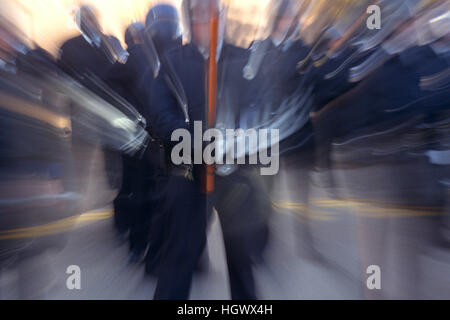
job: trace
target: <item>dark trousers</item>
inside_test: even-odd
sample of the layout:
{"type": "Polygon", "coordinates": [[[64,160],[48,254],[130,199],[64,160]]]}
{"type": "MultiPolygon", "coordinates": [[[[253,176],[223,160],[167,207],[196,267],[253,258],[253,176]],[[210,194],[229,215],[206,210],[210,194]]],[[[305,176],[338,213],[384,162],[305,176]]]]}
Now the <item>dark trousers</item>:
{"type": "Polygon", "coordinates": [[[114,216],[115,226],[120,233],[129,231],[130,249],[137,251],[142,252],[146,249],[147,243],[149,225],[152,212],[145,206],[145,201],[149,187],[151,183],[145,177],[145,162],[122,155],[123,165],[123,175],[121,188],[118,195],[114,201],[114,208],[115,212],[114,216]]]}
{"type": "Polygon", "coordinates": [[[165,202],[168,190],[167,191],[168,183],[168,177],[165,175],[158,175],[149,180],[150,184],[145,202],[145,211],[151,213],[150,221],[148,242],[149,244],[146,259],[146,264],[145,268],[147,273],[151,275],[158,275],[158,270],[161,266],[162,256],[164,245],[167,238],[167,229],[166,225],[167,213],[167,206],[165,202]]]}
{"type": "Polygon", "coordinates": [[[161,259],[161,266],[158,273],[158,280],[154,298],[160,300],[183,300],[188,299],[193,275],[195,269],[206,244],[206,216],[207,208],[206,195],[202,194],[198,185],[181,176],[169,176],[167,184],[167,191],[165,201],[165,214],[166,218],[164,223],[166,236],[161,259]]]}
{"type": "Polygon", "coordinates": [[[268,239],[268,229],[267,220],[271,211],[271,204],[267,189],[268,180],[260,176],[258,168],[242,168],[228,177],[216,177],[216,199],[215,204],[221,224],[224,238],[232,300],[253,300],[257,298],[253,273],[253,265],[260,260],[268,239]]]}

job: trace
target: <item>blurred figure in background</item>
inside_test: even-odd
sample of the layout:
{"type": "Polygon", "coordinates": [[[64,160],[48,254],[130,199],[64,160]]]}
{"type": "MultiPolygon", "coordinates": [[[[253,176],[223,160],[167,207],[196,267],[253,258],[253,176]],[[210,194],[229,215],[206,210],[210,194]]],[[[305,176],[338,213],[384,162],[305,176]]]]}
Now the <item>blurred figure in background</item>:
{"type": "MultiPolygon", "coordinates": [[[[255,41],[248,50],[236,47],[224,42],[219,63],[219,85],[217,127],[221,129],[241,128],[245,130],[252,129],[269,128],[272,121],[277,121],[284,116],[280,110],[285,99],[293,94],[299,82],[295,66],[304,53],[301,42],[293,40],[297,25],[298,3],[294,1],[274,2],[269,7],[275,9],[267,27],[269,35],[268,39],[255,41]]],[[[264,253],[269,237],[268,222],[272,214],[271,194],[273,183],[273,176],[260,176],[259,165],[224,165],[217,168],[215,204],[221,224],[226,252],[232,299],[254,299],[258,297],[254,278],[253,269],[264,262],[264,253]]]]}
{"type": "MultiPolygon", "coordinates": [[[[289,172],[291,184],[289,191],[297,195],[297,200],[307,205],[309,193],[309,171],[313,155],[311,128],[307,115],[309,98],[307,90],[301,87],[302,78],[297,69],[297,63],[306,57],[310,49],[300,37],[298,33],[300,28],[300,18],[310,3],[291,0],[276,0],[269,3],[268,8],[274,10],[269,13],[268,24],[264,26],[269,36],[264,40],[254,42],[250,48],[251,53],[248,61],[243,70],[243,76],[249,81],[251,100],[243,109],[247,111],[241,115],[240,126],[245,128],[254,127],[266,128],[271,121],[279,121],[278,125],[285,126],[286,119],[291,133],[284,137],[280,144],[281,169],[289,172]],[[303,109],[300,114],[290,114],[290,110],[303,109]],[[292,118],[296,119],[295,123],[290,123],[292,118]]],[[[263,207],[254,210],[258,211],[257,215],[267,220],[272,209],[271,202],[278,190],[274,189],[277,176],[264,176],[257,179],[264,192],[258,191],[260,203],[264,203],[263,207]]],[[[299,234],[303,248],[311,248],[311,242],[306,227],[299,234]]],[[[258,242],[264,244],[264,238],[258,242]]]]}
{"type": "Polygon", "coordinates": [[[67,101],[56,89],[48,85],[46,77],[56,77],[55,66],[45,52],[32,52],[26,45],[19,29],[4,17],[5,12],[0,12],[0,101],[0,230],[2,234],[0,238],[0,271],[16,270],[18,275],[17,280],[18,294],[21,299],[33,299],[45,297],[53,282],[49,262],[45,254],[48,250],[64,247],[65,237],[50,230],[35,228],[36,225],[45,224],[74,214],[74,198],[67,184],[67,178],[70,174],[70,143],[71,125],[67,101]],[[22,230],[21,236],[14,235],[14,230],[22,230]],[[40,276],[33,276],[36,271],[40,276]]]}
{"type": "Polygon", "coordinates": [[[97,12],[92,6],[86,5],[82,5],[78,10],[75,16],[75,20],[79,28],[81,34],[74,38],[68,40],[61,46],[59,54],[59,65],[66,73],[83,83],[85,79],[94,76],[101,80],[105,80],[109,70],[116,59],[112,37],[103,34],[102,30],[97,17],[97,12]]]}
{"type": "MultiPolygon", "coordinates": [[[[14,16],[15,10],[22,9],[14,4],[4,10],[3,3],[0,7],[0,92],[2,97],[0,105],[1,138],[0,145],[0,271],[18,275],[13,282],[19,298],[47,298],[56,280],[49,258],[51,249],[61,249],[65,245],[67,233],[75,224],[80,213],[80,200],[87,200],[79,196],[80,184],[73,185],[74,175],[78,181],[86,181],[90,177],[77,175],[73,165],[72,130],[73,124],[77,124],[77,141],[86,144],[94,136],[112,149],[132,154],[143,147],[148,136],[140,130],[138,119],[142,118],[131,109],[125,113],[76,83],[60,70],[50,54],[38,46],[30,48],[22,31],[15,25],[19,21],[9,20],[4,16],[14,16]]],[[[79,154],[77,164],[81,169],[87,164],[84,156],[79,154]]]]}
{"type": "MultiPolygon", "coordinates": [[[[74,18],[81,34],[78,36],[68,40],[62,45],[59,51],[59,55],[58,64],[61,69],[75,80],[96,94],[103,98],[107,99],[108,95],[105,91],[104,82],[108,81],[107,76],[115,61],[119,59],[124,60],[124,53],[118,40],[113,37],[103,34],[102,29],[99,23],[96,10],[91,5],[82,5],[78,9],[74,18]]],[[[88,143],[84,137],[83,127],[79,127],[75,122],[73,128],[74,134],[73,145],[75,158],[74,161],[78,173],[76,177],[78,187],[81,192],[85,192],[87,186],[82,179],[88,174],[93,164],[81,166],[82,161],[79,157],[91,159],[96,155],[95,151],[99,149],[97,144],[88,143]]],[[[104,164],[107,174],[109,184],[112,189],[117,189],[120,176],[117,172],[121,173],[120,166],[120,155],[108,148],[101,148],[105,160],[104,164]]],[[[72,117],[82,117],[84,116],[73,112],[72,117]]],[[[75,112],[76,108],[71,110],[75,112]]]]}
{"type": "MultiPolygon", "coordinates": [[[[145,185],[145,162],[137,157],[122,154],[122,183],[118,194],[114,202],[114,219],[116,228],[119,233],[119,237],[124,238],[126,233],[129,231],[130,253],[129,262],[138,262],[142,257],[145,251],[147,245],[148,227],[148,218],[144,208],[144,199],[146,192],[145,185]]],[[[108,83],[115,92],[125,99],[139,111],[142,115],[145,111],[142,102],[142,98],[139,93],[139,88],[142,78],[145,73],[145,68],[150,66],[146,61],[144,42],[145,34],[144,25],[138,22],[132,24],[126,29],[125,36],[125,41],[127,45],[128,57],[126,63],[117,61],[114,66],[109,70],[108,83]]]]}
{"type": "MultiPolygon", "coordinates": [[[[165,196],[166,164],[165,154],[160,141],[153,139],[142,159],[138,159],[124,156],[124,173],[122,187],[115,201],[115,212],[116,222],[119,232],[130,229],[130,261],[139,261],[147,247],[148,237],[150,237],[149,248],[146,261],[146,269],[148,274],[155,274],[158,267],[164,236],[164,210],[161,199],[165,196]]],[[[154,79],[161,67],[165,65],[166,53],[172,49],[181,46],[181,36],[178,13],[175,7],[161,3],[151,8],[147,14],[145,26],[139,23],[134,23],[127,28],[125,35],[129,55],[125,64],[117,62],[109,74],[109,82],[116,91],[137,108],[140,113],[148,117],[150,106],[146,104],[146,98],[151,92],[154,79]]],[[[151,133],[151,126],[146,127],[151,133]]]]}
{"type": "MultiPolygon", "coordinates": [[[[400,21],[399,28],[383,30],[388,32],[376,48],[348,72],[348,81],[358,84],[327,104],[321,111],[314,115],[314,123],[317,131],[318,143],[321,148],[331,148],[330,153],[321,156],[331,156],[334,169],[341,169],[342,184],[347,190],[348,198],[385,202],[398,206],[417,207],[436,207],[443,212],[445,193],[438,180],[440,167],[430,164],[427,154],[428,147],[437,144],[434,124],[444,119],[449,100],[448,91],[444,89],[444,78],[436,79],[429,88],[425,83],[433,77],[448,70],[448,63],[432,48],[446,33],[434,23],[450,8],[442,0],[423,5],[417,1],[410,1],[405,9],[401,15],[396,10],[396,22],[400,21]],[[363,176],[372,178],[369,185],[363,176]],[[420,187],[415,184],[420,180],[420,187]]],[[[389,230],[396,230],[394,243],[397,248],[397,267],[405,271],[392,278],[390,294],[414,299],[418,297],[412,282],[417,278],[419,266],[418,257],[428,244],[436,243],[435,232],[439,219],[435,216],[400,221],[388,218],[377,219],[375,215],[359,217],[358,233],[360,237],[362,271],[375,260],[381,268],[388,269],[386,256],[388,249],[386,237],[389,230]],[[413,240],[420,237],[418,242],[413,240]]],[[[385,298],[382,293],[364,289],[365,298],[385,298]]]]}

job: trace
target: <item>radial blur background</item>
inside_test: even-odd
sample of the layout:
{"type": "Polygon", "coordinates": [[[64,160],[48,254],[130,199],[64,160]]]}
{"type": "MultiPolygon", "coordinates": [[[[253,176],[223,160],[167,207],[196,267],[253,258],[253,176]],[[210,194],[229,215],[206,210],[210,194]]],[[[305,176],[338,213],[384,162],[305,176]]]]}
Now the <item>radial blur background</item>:
{"type": "MultiPolygon", "coordinates": [[[[225,203],[235,203],[237,216],[249,214],[251,227],[264,229],[263,237],[251,239],[261,251],[251,266],[259,299],[450,299],[450,1],[388,0],[292,0],[296,4],[288,30],[276,44],[278,0],[222,0],[226,9],[224,42],[245,51],[245,61],[235,61],[225,54],[222,58],[236,73],[223,78],[224,98],[218,100],[217,127],[235,129],[227,120],[236,116],[242,128],[280,129],[280,167],[277,175],[267,178],[255,177],[251,192],[237,182],[234,194],[222,195],[225,203]],[[368,6],[374,4],[381,8],[381,29],[367,28],[368,6]],[[370,265],[381,269],[381,289],[371,289],[368,284],[370,265]],[[232,96],[241,82],[245,94],[232,96]],[[252,200],[238,202],[248,191],[252,200]]],[[[160,3],[171,3],[181,12],[181,1],[120,0],[0,0],[0,299],[151,299],[157,283],[155,277],[144,273],[142,264],[129,264],[129,246],[116,229],[115,201],[121,196],[125,183],[124,157],[140,157],[152,141],[146,129],[146,114],[106,81],[71,74],[60,64],[62,44],[81,34],[75,18],[79,5],[90,4],[95,9],[103,34],[118,40],[119,45],[111,40],[111,66],[123,65],[128,56],[125,32],[133,22],[144,22],[149,9],[160,3]],[[66,285],[69,265],[80,266],[82,290],[69,290],[66,285]]],[[[231,297],[221,212],[216,207],[208,221],[207,246],[193,280],[191,299],[227,299],[231,297]]],[[[245,219],[235,218],[231,231],[242,232],[245,219]]],[[[181,24],[185,44],[189,41],[181,24]]]]}

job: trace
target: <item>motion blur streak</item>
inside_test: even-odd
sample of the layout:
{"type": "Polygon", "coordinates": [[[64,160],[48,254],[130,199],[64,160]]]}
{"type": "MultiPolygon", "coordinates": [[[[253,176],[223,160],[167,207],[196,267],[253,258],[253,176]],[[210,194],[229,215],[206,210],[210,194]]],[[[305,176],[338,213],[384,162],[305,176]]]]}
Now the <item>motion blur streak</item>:
{"type": "Polygon", "coordinates": [[[450,299],[450,1],[446,0],[129,0],[40,0],[1,0],[0,5],[0,299],[450,299]],[[259,145],[254,150],[238,137],[232,142],[246,146],[237,158],[248,160],[255,151],[269,151],[280,158],[278,175],[260,176],[261,164],[236,164],[213,165],[214,193],[204,195],[199,188],[204,166],[172,163],[170,133],[179,128],[191,131],[194,121],[203,121],[205,129],[279,129],[279,155],[270,147],[259,145]],[[66,288],[67,266],[80,266],[83,290],[66,288]],[[372,266],[380,267],[381,289],[371,289],[365,284],[372,266]],[[210,48],[210,30],[217,32],[217,48],[210,48]],[[217,52],[216,60],[210,60],[209,52],[217,52]],[[210,96],[204,87],[211,83],[210,96]],[[207,102],[215,106],[208,113],[207,102]]]}

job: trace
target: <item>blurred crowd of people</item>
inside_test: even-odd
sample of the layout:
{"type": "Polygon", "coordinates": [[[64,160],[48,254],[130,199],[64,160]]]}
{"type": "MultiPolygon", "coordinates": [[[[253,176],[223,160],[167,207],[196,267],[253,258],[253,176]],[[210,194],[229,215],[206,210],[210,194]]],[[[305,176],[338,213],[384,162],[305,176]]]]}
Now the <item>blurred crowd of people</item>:
{"type": "MultiPolygon", "coordinates": [[[[273,198],[277,176],[261,176],[258,164],[224,164],[215,166],[214,191],[204,187],[212,168],[204,165],[175,164],[169,159],[175,143],[170,137],[176,129],[185,128],[194,134],[193,121],[202,121],[204,129],[279,129],[281,167],[301,188],[292,188],[292,200],[308,204],[310,186],[318,187],[334,199],[363,198],[406,206],[438,207],[441,214],[433,223],[433,241],[437,246],[448,247],[450,239],[448,208],[450,149],[450,71],[450,2],[443,0],[428,1],[408,0],[321,1],[307,0],[271,0],[256,39],[246,48],[236,45],[232,38],[245,30],[237,28],[227,33],[227,2],[216,0],[182,0],[180,15],[177,7],[163,3],[151,7],[144,21],[130,24],[125,33],[126,50],[117,38],[103,33],[94,7],[83,4],[76,13],[80,35],[64,42],[56,59],[37,45],[27,45],[18,29],[2,15],[0,25],[0,268],[26,262],[29,257],[64,242],[61,234],[43,234],[17,238],[8,236],[8,230],[31,227],[75,215],[90,167],[89,161],[96,146],[102,147],[110,186],[119,190],[114,202],[114,222],[118,237],[129,243],[129,263],[143,263],[147,274],[158,277],[154,299],[188,299],[194,272],[206,269],[209,259],[205,249],[209,223],[215,215],[221,222],[232,299],[258,299],[252,267],[264,261],[264,250],[270,238],[269,218],[274,211],[273,198]],[[381,8],[381,29],[367,27],[367,7],[375,4],[381,8]],[[353,194],[341,194],[336,170],[347,170],[344,181],[352,186],[353,194]],[[211,125],[211,96],[215,98],[215,123],[211,125]],[[374,166],[381,171],[367,173],[374,166]]],[[[383,253],[379,241],[362,246],[379,258],[383,253]]],[[[361,220],[363,234],[378,230],[367,217],[361,220]]],[[[314,251],[306,227],[299,239],[314,251]]]]}

